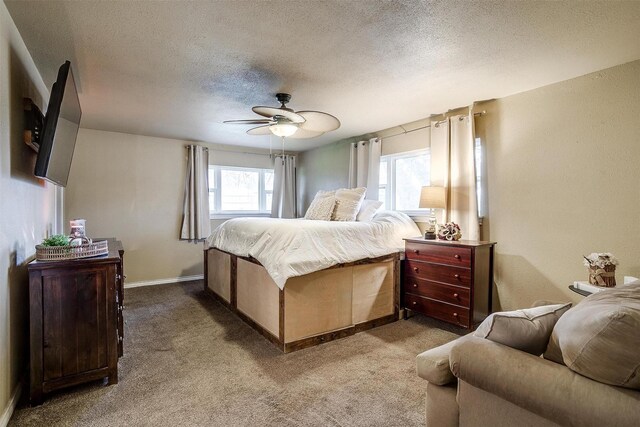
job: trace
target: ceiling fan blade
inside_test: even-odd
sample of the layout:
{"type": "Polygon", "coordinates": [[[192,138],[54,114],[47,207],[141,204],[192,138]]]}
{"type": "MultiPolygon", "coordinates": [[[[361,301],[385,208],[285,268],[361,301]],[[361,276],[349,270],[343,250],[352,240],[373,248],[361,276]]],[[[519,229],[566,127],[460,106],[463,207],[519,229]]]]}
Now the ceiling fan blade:
{"type": "Polygon", "coordinates": [[[233,120],[223,121],[223,123],[228,124],[246,124],[244,125],[253,124],[268,124],[273,123],[273,121],[269,119],[250,119],[246,120],[233,120]]]}
{"type": "Polygon", "coordinates": [[[280,116],[284,117],[288,119],[293,123],[305,123],[305,118],[298,114],[292,111],[285,110],[280,108],[269,107],[263,106],[256,106],[252,108],[255,113],[265,117],[269,117],[280,116]]]}
{"type": "Polygon", "coordinates": [[[299,127],[297,131],[292,135],[285,138],[292,139],[304,139],[313,138],[324,134],[326,132],[314,131],[306,130],[299,127]]]}
{"type": "Polygon", "coordinates": [[[252,128],[247,131],[246,133],[250,135],[267,135],[271,134],[271,133],[269,129],[269,125],[264,125],[266,126],[261,126],[252,128]]]}
{"type": "Polygon", "coordinates": [[[327,132],[335,130],[339,128],[341,124],[337,118],[327,113],[315,111],[298,111],[296,113],[303,117],[306,121],[299,125],[299,129],[318,132],[327,132]]]}

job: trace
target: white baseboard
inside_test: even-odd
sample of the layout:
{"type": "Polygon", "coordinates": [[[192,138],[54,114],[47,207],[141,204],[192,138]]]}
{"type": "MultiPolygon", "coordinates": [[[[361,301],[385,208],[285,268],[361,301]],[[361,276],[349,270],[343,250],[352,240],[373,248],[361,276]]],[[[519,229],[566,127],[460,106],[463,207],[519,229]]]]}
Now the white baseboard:
{"type": "Polygon", "coordinates": [[[10,420],[19,401],[22,390],[22,384],[20,381],[15,388],[9,401],[5,409],[0,418],[0,427],[6,427],[10,420]]]}
{"type": "Polygon", "coordinates": [[[137,282],[125,283],[124,288],[126,289],[139,287],[160,285],[176,283],[190,281],[201,280],[205,277],[202,275],[194,275],[192,276],[185,276],[172,278],[160,279],[148,281],[141,281],[137,282]]]}

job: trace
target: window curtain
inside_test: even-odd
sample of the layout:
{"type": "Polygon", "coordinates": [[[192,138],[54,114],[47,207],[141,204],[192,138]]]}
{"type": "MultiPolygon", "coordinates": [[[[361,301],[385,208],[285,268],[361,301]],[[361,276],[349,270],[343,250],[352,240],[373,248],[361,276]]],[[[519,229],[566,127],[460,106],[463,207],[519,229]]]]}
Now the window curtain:
{"type": "Polygon", "coordinates": [[[452,221],[460,225],[464,240],[479,240],[480,235],[478,215],[477,198],[475,160],[474,152],[475,148],[475,136],[474,119],[472,110],[470,107],[468,114],[457,115],[438,121],[432,121],[430,130],[431,136],[431,186],[444,186],[447,190],[447,208],[442,212],[437,212],[438,223],[452,221]]]}
{"type": "Polygon", "coordinates": [[[209,198],[208,175],[209,157],[207,148],[202,146],[194,145],[190,145],[186,147],[188,151],[187,164],[187,173],[185,183],[185,189],[183,211],[183,218],[180,238],[184,240],[196,241],[206,239],[211,233],[211,225],[209,215],[209,198]]]}
{"type": "Polygon", "coordinates": [[[378,200],[378,195],[380,160],[381,154],[382,140],[378,138],[373,138],[368,141],[362,141],[351,143],[350,152],[349,177],[349,188],[360,187],[367,187],[366,199],[378,200]]]}
{"type": "Polygon", "coordinates": [[[296,160],[295,156],[289,155],[279,155],[275,157],[274,168],[273,200],[272,204],[271,217],[278,218],[297,218],[296,187],[296,160]]]}

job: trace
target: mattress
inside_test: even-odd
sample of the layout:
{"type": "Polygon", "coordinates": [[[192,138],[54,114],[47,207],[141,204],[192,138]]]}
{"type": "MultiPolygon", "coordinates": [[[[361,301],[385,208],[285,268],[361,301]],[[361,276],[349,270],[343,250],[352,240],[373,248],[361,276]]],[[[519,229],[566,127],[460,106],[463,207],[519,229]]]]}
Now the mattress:
{"type": "Polygon", "coordinates": [[[262,264],[279,288],[283,289],[287,280],[292,277],[300,276],[322,270],[338,264],[347,263],[369,258],[375,258],[404,251],[404,238],[415,237],[421,234],[413,220],[403,213],[391,211],[381,211],[371,221],[363,222],[322,221],[302,219],[249,218],[237,218],[229,220],[217,227],[205,243],[205,249],[214,248],[240,256],[254,258],[262,264]]]}

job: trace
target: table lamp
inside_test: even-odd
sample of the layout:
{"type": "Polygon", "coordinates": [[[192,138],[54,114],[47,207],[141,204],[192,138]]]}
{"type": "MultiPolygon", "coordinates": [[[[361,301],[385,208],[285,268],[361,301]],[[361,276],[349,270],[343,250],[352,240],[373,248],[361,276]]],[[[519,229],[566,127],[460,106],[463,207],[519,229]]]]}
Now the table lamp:
{"type": "Polygon", "coordinates": [[[431,215],[429,218],[427,227],[425,231],[425,239],[430,240],[436,239],[436,222],[435,209],[446,209],[446,191],[445,187],[431,186],[426,186],[421,188],[421,193],[419,205],[419,208],[427,208],[431,209],[431,215]]]}

